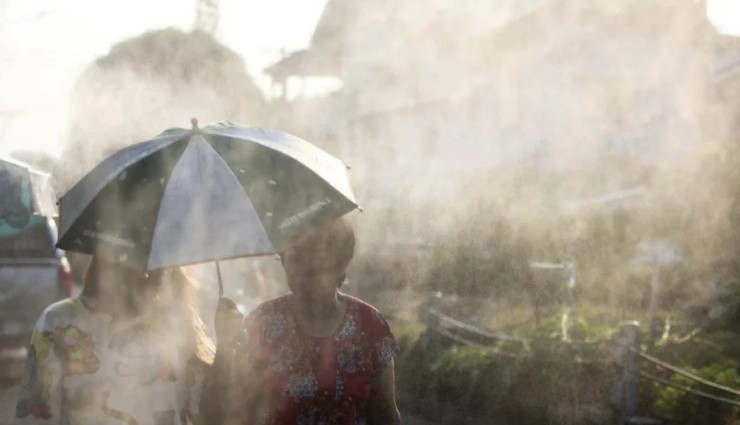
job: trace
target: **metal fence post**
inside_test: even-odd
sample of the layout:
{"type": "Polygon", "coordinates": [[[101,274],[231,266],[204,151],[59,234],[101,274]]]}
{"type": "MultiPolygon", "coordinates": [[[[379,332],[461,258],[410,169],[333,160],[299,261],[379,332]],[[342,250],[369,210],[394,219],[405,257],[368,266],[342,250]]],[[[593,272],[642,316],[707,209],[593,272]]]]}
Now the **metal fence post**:
{"type": "Polygon", "coordinates": [[[438,311],[442,297],[442,293],[438,291],[428,293],[424,304],[423,319],[424,323],[428,329],[436,329],[439,325],[439,320],[438,316],[431,313],[438,311]]]}
{"type": "Polygon", "coordinates": [[[439,338],[438,330],[440,326],[440,320],[438,315],[433,313],[439,312],[438,311],[443,294],[438,291],[428,293],[423,305],[422,318],[426,328],[420,338],[420,346],[425,352],[429,350],[439,338]]]}
{"type": "Polygon", "coordinates": [[[652,348],[655,342],[657,332],[658,334],[656,315],[660,300],[661,295],[660,266],[657,262],[652,266],[650,299],[648,311],[648,325],[649,329],[648,346],[652,348]]]}
{"type": "Polygon", "coordinates": [[[614,357],[615,362],[620,369],[620,371],[611,392],[611,399],[612,405],[616,412],[618,421],[617,423],[621,425],[628,423],[629,419],[636,416],[638,412],[639,378],[639,358],[638,353],[640,349],[640,331],[638,322],[629,322],[622,325],[619,335],[616,342],[614,357]]]}

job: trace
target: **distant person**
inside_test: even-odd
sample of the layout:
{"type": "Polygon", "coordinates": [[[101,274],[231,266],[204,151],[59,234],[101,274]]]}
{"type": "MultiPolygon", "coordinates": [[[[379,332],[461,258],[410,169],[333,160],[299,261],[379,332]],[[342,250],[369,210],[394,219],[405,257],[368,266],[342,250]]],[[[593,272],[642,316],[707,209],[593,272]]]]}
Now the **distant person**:
{"type": "Polygon", "coordinates": [[[401,424],[395,398],[394,359],[397,353],[397,345],[388,325],[379,312],[370,305],[339,291],[354,253],[355,236],[347,221],[338,220],[303,238],[280,255],[291,292],[281,297],[262,303],[245,319],[246,345],[236,354],[237,386],[235,405],[232,418],[236,424],[348,424],[390,425],[401,424]]]}
{"type": "MultiPolygon", "coordinates": [[[[117,264],[94,258],[87,270],[81,296],[63,300],[48,307],[38,320],[29,349],[26,371],[16,409],[16,424],[102,424],[109,423],[144,424],[217,423],[211,420],[219,414],[219,392],[213,365],[215,347],[197,313],[194,303],[193,283],[181,267],[153,272],[149,275],[117,264]]],[[[217,323],[217,332],[224,328],[223,323],[217,323]]]]}

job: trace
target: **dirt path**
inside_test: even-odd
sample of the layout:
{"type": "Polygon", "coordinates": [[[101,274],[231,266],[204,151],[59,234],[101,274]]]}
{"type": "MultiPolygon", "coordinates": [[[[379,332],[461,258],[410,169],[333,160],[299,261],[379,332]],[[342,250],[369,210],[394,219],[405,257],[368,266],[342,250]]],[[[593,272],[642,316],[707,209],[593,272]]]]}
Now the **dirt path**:
{"type": "Polygon", "coordinates": [[[5,384],[0,385],[0,425],[7,425],[11,424],[14,417],[16,400],[18,391],[18,386],[5,383],[5,384]]]}
{"type": "MultiPolygon", "coordinates": [[[[9,425],[12,423],[15,411],[15,405],[18,392],[18,384],[3,383],[5,384],[0,384],[0,425],[9,425]]],[[[436,422],[431,422],[414,413],[403,411],[402,414],[404,425],[440,425],[436,422]]]]}

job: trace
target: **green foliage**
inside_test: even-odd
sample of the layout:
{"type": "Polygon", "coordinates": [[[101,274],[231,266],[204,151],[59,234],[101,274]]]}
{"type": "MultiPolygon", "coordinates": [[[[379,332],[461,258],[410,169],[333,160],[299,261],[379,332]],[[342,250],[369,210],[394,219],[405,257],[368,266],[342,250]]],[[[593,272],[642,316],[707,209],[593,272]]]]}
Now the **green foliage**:
{"type": "Polygon", "coordinates": [[[429,382],[430,387],[434,389],[435,395],[454,402],[464,402],[469,408],[477,410],[485,407],[487,403],[494,403],[501,402],[508,395],[518,371],[520,363],[514,359],[502,357],[496,354],[474,347],[452,346],[442,352],[426,365],[426,370],[432,378],[429,382]],[[495,376],[495,382],[491,381],[495,376]]]}
{"type": "MultiPolygon", "coordinates": [[[[542,423],[542,418],[553,424],[577,423],[582,406],[606,406],[615,371],[605,362],[612,355],[611,336],[615,328],[609,328],[608,323],[591,319],[599,314],[584,308],[584,313],[572,321],[570,329],[571,340],[564,340],[562,333],[562,313],[548,317],[538,324],[521,330],[518,334],[531,342],[524,348],[509,353],[519,355],[517,359],[477,348],[455,345],[443,338],[425,333],[419,324],[407,324],[393,329],[402,348],[397,365],[399,392],[419,401],[424,399],[459,407],[461,411],[476,417],[494,416],[515,418],[515,424],[542,423]]],[[[737,334],[725,331],[702,333],[695,338],[679,342],[671,340],[651,351],[657,357],[677,365],[704,365],[696,373],[703,378],[728,387],[740,389],[740,382],[734,365],[735,351],[727,348],[738,344],[737,334]]],[[[717,425],[740,419],[739,410],[726,404],[700,398],[683,390],[642,381],[641,388],[642,415],[654,413],[673,418],[676,425],[717,425]]],[[[729,394],[715,391],[678,374],[670,378],[675,384],[731,398],[729,394]]]]}
{"type": "Polygon", "coordinates": [[[411,351],[411,350],[417,342],[419,337],[424,330],[424,326],[419,323],[404,323],[404,324],[393,326],[393,332],[399,346],[401,353],[405,354],[411,351]]]}
{"type": "Polygon", "coordinates": [[[548,344],[552,342],[569,342],[576,341],[580,343],[601,343],[609,338],[613,329],[608,323],[599,323],[590,320],[584,315],[574,312],[569,308],[565,307],[558,313],[550,316],[531,327],[522,329],[517,332],[519,336],[540,344],[548,344]]]}
{"type": "MultiPolygon", "coordinates": [[[[739,409],[728,404],[700,397],[682,389],[666,386],[660,386],[657,391],[656,399],[654,404],[656,411],[666,416],[673,418],[674,423],[678,425],[714,425],[720,423],[729,423],[733,420],[740,418],[739,409]]],[[[734,365],[726,363],[718,363],[703,368],[695,372],[698,376],[712,382],[735,389],[740,389],[740,383],[734,365]]],[[[679,374],[674,374],[671,378],[671,382],[682,387],[687,387],[727,398],[733,398],[728,393],[707,387],[679,374]]]]}
{"type": "MultiPolygon", "coordinates": [[[[541,423],[543,417],[552,417],[551,423],[557,423],[555,416],[570,415],[575,418],[580,414],[577,405],[591,399],[603,401],[609,399],[604,394],[610,381],[603,376],[604,371],[578,362],[583,347],[557,340],[544,344],[517,350],[517,356],[503,355],[479,348],[455,345],[435,334],[419,333],[420,327],[404,325],[393,329],[402,348],[397,364],[397,378],[399,393],[416,401],[427,400],[434,404],[444,403],[460,409],[460,414],[478,417],[508,416],[515,417],[518,424],[541,423]]],[[[555,322],[549,319],[542,329],[549,327],[555,322]]]]}

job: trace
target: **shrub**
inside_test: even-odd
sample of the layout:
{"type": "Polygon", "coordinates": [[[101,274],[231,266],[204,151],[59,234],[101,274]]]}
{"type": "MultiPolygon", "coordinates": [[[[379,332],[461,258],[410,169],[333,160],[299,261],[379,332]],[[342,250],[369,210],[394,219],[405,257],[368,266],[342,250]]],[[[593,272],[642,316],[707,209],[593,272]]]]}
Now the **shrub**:
{"type": "MultiPolygon", "coordinates": [[[[397,365],[398,386],[400,397],[419,401],[426,400],[435,405],[445,405],[457,411],[452,421],[472,416],[477,418],[508,417],[520,424],[540,424],[545,417],[551,423],[573,423],[580,414],[581,404],[608,400],[608,386],[612,383],[599,367],[577,361],[582,355],[581,347],[556,339],[532,345],[532,350],[519,348],[516,356],[495,353],[481,348],[455,345],[435,334],[420,331],[420,326],[406,326],[393,329],[402,348],[397,365]]],[[[604,354],[589,353],[600,356],[604,354]]]]}
{"type": "MultiPolygon", "coordinates": [[[[673,418],[673,423],[677,425],[714,425],[728,423],[740,418],[740,409],[731,405],[692,394],[685,390],[668,386],[660,386],[656,392],[655,410],[661,414],[673,418]]],[[[699,369],[696,373],[700,377],[715,383],[733,388],[740,388],[740,382],[734,365],[727,363],[718,363],[699,369]]],[[[709,388],[694,381],[682,375],[674,374],[671,378],[671,382],[680,386],[699,390],[722,397],[733,398],[725,392],[709,388]]]]}

